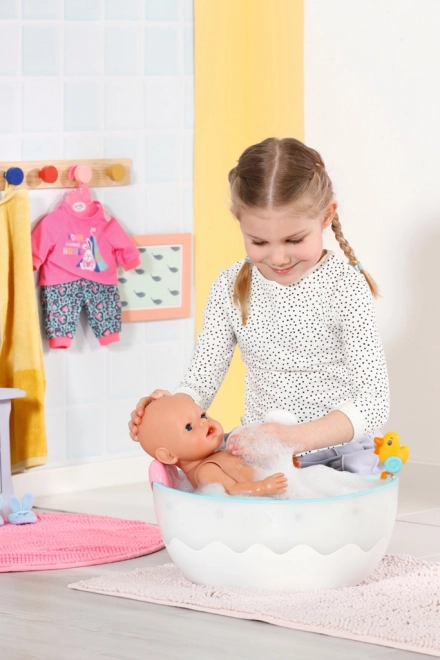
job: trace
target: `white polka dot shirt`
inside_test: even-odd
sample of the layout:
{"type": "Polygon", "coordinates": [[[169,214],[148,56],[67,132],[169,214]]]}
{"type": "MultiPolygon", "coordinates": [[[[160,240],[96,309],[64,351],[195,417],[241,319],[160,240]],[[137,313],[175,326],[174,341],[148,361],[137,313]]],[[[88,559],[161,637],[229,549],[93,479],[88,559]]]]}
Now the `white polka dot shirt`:
{"type": "Polygon", "coordinates": [[[241,420],[243,424],[262,422],[265,413],[271,409],[282,409],[292,412],[300,423],[315,420],[337,409],[346,414],[354,428],[353,441],[373,432],[386,422],[389,410],[389,392],[387,372],[383,349],[377,327],[372,296],[364,276],[328,250],[326,255],[298,281],[287,286],[265,279],[253,265],[249,315],[246,325],[242,324],[240,311],[233,303],[234,282],[243,262],[236,263],[220,273],[212,287],[205,310],[203,325],[191,364],[177,391],[189,394],[204,409],[208,409],[228,370],[235,347],[238,343],[246,369],[245,413],[241,420]]]}

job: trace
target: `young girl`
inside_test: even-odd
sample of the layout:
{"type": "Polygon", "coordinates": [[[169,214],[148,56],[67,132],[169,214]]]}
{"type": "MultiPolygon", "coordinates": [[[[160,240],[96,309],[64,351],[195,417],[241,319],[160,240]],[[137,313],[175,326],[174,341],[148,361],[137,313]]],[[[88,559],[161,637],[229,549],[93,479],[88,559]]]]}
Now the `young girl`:
{"type": "MultiPolygon", "coordinates": [[[[260,428],[289,444],[297,455],[310,452],[300,457],[301,466],[320,463],[339,469],[366,474],[376,472],[378,463],[371,434],[386,422],[389,409],[388,379],[384,355],[376,323],[373,298],[379,294],[375,283],[359,262],[342,232],[330,179],[319,154],[296,139],[269,138],[246,149],[229,175],[233,214],[239,222],[247,255],[246,259],[221,272],[212,287],[205,311],[203,326],[190,367],[176,391],[191,396],[204,410],[209,407],[223,380],[237,343],[247,370],[244,424],[261,423],[266,412],[275,408],[291,411],[299,421],[297,425],[262,424],[260,428]],[[331,226],[348,263],[323,248],[323,230],[331,226]]],[[[159,390],[139,401],[129,424],[131,438],[135,439],[145,406],[165,392],[159,390]]],[[[229,449],[236,454],[242,454],[238,447],[252,441],[255,429],[244,429],[229,440],[229,449]]]]}

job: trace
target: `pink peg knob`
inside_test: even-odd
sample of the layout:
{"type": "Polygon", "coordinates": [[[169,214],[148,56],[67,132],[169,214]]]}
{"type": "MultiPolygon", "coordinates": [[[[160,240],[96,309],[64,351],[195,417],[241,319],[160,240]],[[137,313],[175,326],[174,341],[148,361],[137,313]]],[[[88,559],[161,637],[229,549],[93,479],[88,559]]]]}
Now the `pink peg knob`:
{"type": "Polygon", "coordinates": [[[80,183],[87,183],[91,180],[92,176],[92,170],[89,166],[85,165],[76,165],[69,170],[68,177],[71,181],[75,180],[80,183]]]}

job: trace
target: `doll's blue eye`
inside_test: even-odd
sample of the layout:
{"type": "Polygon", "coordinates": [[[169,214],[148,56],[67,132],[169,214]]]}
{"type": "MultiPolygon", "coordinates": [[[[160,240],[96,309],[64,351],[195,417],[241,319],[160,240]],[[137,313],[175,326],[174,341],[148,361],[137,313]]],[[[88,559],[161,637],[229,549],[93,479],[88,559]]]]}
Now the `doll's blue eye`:
{"type": "Polygon", "coordinates": [[[191,431],[192,430],[192,426],[189,422],[185,427],[186,432],[187,431],[191,431]]]}
{"type": "Polygon", "coordinates": [[[201,418],[206,419],[207,419],[207,417],[206,413],[202,413],[201,416],[201,418]]]}

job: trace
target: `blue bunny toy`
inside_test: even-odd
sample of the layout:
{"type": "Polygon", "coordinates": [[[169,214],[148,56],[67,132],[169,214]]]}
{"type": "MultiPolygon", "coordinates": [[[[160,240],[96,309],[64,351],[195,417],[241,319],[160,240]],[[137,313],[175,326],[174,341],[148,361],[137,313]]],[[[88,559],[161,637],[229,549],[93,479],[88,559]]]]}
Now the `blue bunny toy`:
{"type": "Polygon", "coordinates": [[[12,494],[9,498],[8,503],[12,511],[8,516],[9,523],[18,524],[33,523],[37,522],[37,516],[31,511],[34,501],[34,496],[30,493],[26,493],[21,500],[16,496],[12,494]]]}

